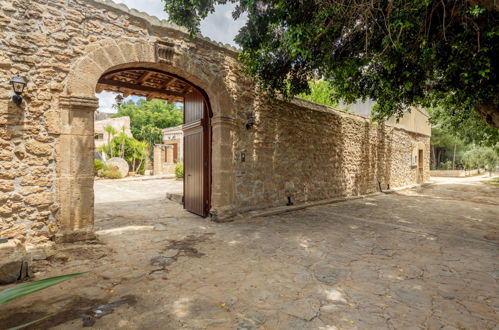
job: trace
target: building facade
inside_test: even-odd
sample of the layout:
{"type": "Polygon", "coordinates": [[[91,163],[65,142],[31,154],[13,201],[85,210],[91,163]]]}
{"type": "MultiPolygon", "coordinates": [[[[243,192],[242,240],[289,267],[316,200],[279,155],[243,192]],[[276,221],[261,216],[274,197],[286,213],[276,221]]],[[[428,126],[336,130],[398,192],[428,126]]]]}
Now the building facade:
{"type": "Polygon", "coordinates": [[[94,129],[94,134],[95,148],[99,148],[103,145],[108,144],[111,139],[115,136],[123,132],[128,137],[133,138],[133,136],[130,127],[130,119],[127,115],[123,117],[113,118],[108,118],[101,120],[95,120],[94,129]],[[113,137],[110,133],[106,131],[106,127],[112,127],[116,133],[113,137]]]}

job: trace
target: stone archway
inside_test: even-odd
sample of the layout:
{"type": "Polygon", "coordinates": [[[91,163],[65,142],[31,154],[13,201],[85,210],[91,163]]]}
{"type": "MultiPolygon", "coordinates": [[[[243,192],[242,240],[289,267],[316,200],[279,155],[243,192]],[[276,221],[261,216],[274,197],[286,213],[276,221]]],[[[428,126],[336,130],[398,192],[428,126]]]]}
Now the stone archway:
{"type": "MultiPolygon", "coordinates": [[[[211,155],[212,159],[211,170],[211,186],[216,188],[210,191],[211,207],[223,207],[232,203],[234,194],[230,192],[233,186],[226,176],[222,179],[220,163],[222,158],[221,154],[224,147],[222,141],[230,144],[230,140],[222,139],[233,123],[226,114],[230,107],[231,101],[225,89],[223,80],[217,74],[210,74],[203,65],[190,54],[186,56],[179,48],[172,44],[139,40],[122,39],[124,40],[105,40],[90,47],[85,55],[73,64],[67,80],[64,94],[59,97],[59,110],[62,129],[57,146],[57,184],[56,188],[60,209],[57,215],[58,233],[59,241],[71,241],[85,239],[93,236],[94,211],[93,172],[93,129],[94,112],[98,107],[98,101],[95,95],[95,88],[100,77],[108,71],[129,67],[149,68],[173,74],[184,79],[201,90],[209,101],[212,118],[211,123],[211,155]]],[[[226,172],[228,164],[223,164],[226,172]]]]}

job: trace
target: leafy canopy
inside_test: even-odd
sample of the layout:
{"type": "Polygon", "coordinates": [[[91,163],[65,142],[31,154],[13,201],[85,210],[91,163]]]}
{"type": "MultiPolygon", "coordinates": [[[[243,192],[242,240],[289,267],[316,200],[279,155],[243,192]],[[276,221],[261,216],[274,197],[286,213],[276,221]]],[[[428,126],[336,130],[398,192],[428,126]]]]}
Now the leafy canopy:
{"type": "Polygon", "coordinates": [[[297,95],[297,96],[306,100],[312,101],[318,103],[334,107],[338,106],[338,103],[333,101],[331,98],[332,88],[330,83],[326,81],[310,81],[309,84],[309,92],[303,92],[297,95]]]}
{"type": "Polygon", "coordinates": [[[498,58],[499,50],[499,12],[493,8],[493,0],[303,0],[298,1],[272,0],[163,0],[170,20],[189,29],[192,34],[199,33],[199,22],[213,11],[216,4],[237,3],[234,19],[245,13],[249,19],[234,40],[243,48],[240,57],[248,73],[258,78],[261,86],[273,95],[280,94],[288,97],[309,91],[308,82],[313,79],[324,79],[332,85],[331,96],[333,103],[342,99],[346,104],[369,98],[377,102],[374,110],[376,119],[384,119],[394,115],[401,115],[408,106],[437,107],[447,115],[450,127],[460,127],[465,123],[478,121],[477,114],[493,127],[499,128],[498,58]]]}
{"type": "Polygon", "coordinates": [[[176,126],[182,124],[183,120],[183,110],[174,104],[169,104],[162,100],[155,99],[151,101],[141,100],[136,101],[130,100],[118,107],[118,112],[111,116],[114,118],[126,116],[130,117],[132,135],[138,140],[145,141],[150,145],[157,143],[161,143],[162,135],[161,129],[176,126]]]}

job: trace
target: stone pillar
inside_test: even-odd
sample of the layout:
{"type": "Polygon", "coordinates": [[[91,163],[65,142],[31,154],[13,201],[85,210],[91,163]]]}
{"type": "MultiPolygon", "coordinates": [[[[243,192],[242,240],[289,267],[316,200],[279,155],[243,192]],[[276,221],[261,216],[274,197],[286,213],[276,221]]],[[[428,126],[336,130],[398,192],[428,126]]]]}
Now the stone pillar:
{"type": "Polygon", "coordinates": [[[173,163],[173,157],[174,159],[173,150],[174,152],[173,147],[174,146],[170,145],[166,147],[166,155],[165,162],[171,164],[173,163]]]}
{"type": "Polygon", "coordinates": [[[153,157],[154,155],[153,167],[154,165],[153,173],[154,175],[158,175],[162,174],[162,167],[164,155],[164,151],[162,146],[155,145],[153,153],[154,151],[153,157]]]}
{"type": "Polygon", "coordinates": [[[211,119],[212,135],[212,174],[211,209],[212,217],[217,221],[222,221],[234,214],[235,202],[235,153],[232,138],[234,130],[237,130],[237,122],[232,118],[224,116],[216,116],[211,119]]]}
{"type": "Polygon", "coordinates": [[[60,122],[61,131],[58,139],[56,163],[57,167],[57,176],[56,195],[60,207],[57,216],[58,232],[56,236],[56,241],[67,242],[89,239],[94,237],[93,231],[94,219],[94,192],[93,188],[94,178],[93,170],[94,148],[94,113],[98,107],[98,99],[94,97],[70,96],[61,96],[59,100],[60,122]]]}

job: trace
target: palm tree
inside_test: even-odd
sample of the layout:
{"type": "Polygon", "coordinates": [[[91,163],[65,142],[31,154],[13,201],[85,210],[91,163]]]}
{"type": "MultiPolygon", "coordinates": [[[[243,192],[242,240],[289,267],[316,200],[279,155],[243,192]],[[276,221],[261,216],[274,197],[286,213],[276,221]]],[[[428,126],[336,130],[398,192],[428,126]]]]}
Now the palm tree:
{"type": "Polygon", "coordinates": [[[122,126],[121,129],[120,137],[122,141],[121,146],[121,158],[124,158],[125,148],[125,143],[126,137],[127,137],[125,133],[126,127],[124,126],[122,126]]]}
{"type": "Polygon", "coordinates": [[[110,157],[113,158],[113,149],[111,143],[114,137],[117,133],[116,129],[112,126],[110,125],[108,125],[104,127],[104,131],[108,133],[108,144],[110,151],[110,157]]]}

